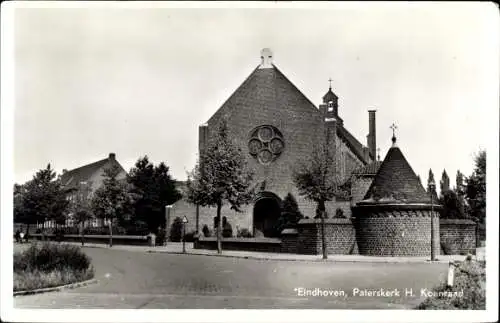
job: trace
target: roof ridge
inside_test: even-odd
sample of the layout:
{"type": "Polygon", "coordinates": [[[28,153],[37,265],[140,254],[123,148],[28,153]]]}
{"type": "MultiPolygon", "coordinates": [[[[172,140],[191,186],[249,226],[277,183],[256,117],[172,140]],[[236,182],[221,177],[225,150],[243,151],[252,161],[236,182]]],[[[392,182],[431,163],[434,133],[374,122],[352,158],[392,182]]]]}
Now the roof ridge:
{"type": "Polygon", "coordinates": [[[219,112],[229,101],[241,87],[249,81],[250,79],[259,68],[260,64],[257,67],[252,70],[252,71],[239,86],[237,86],[235,90],[231,92],[231,93],[226,99],[219,107],[211,116],[205,123],[206,124],[210,123],[210,122],[219,112]]]}
{"type": "Polygon", "coordinates": [[[362,148],[363,150],[363,145],[358,141],[356,137],[349,132],[343,125],[338,125],[337,127],[338,131],[344,138],[348,145],[348,146],[352,146],[351,148],[355,154],[360,160],[366,164],[369,164],[370,161],[365,159],[364,152],[363,154],[362,148]],[[354,140],[354,144],[350,141],[350,140],[354,140]],[[356,147],[357,144],[360,147],[356,147]],[[347,135],[344,134],[347,133],[347,135]]]}
{"type": "Polygon", "coordinates": [[[294,87],[296,91],[297,91],[314,107],[316,112],[318,113],[320,112],[317,106],[300,90],[284,73],[274,64],[272,64],[273,68],[287,81],[294,87]]]}
{"type": "Polygon", "coordinates": [[[69,174],[69,173],[77,171],[82,169],[83,168],[96,165],[105,161],[106,161],[110,160],[108,158],[104,158],[104,159],[94,162],[87,164],[84,165],[67,171],[65,174],[69,174]]]}

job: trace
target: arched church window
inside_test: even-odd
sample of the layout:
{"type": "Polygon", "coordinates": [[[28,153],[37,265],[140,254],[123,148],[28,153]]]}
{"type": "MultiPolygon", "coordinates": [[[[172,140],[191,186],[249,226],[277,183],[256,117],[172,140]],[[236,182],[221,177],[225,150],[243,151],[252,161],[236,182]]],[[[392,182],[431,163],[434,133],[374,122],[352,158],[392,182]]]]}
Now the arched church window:
{"type": "Polygon", "coordinates": [[[276,127],[268,125],[263,125],[253,129],[250,133],[248,144],[249,152],[253,157],[257,159],[260,163],[265,165],[269,164],[281,155],[285,147],[283,136],[279,130],[276,127]]]}

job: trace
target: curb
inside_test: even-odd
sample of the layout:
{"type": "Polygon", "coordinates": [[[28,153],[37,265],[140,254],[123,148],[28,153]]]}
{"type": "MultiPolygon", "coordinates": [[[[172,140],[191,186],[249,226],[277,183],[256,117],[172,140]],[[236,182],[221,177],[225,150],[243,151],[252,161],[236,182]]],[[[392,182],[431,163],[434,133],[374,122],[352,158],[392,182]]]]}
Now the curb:
{"type": "Polygon", "coordinates": [[[209,256],[231,258],[247,259],[267,261],[278,261],[301,262],[331,263],[393,263],[391,264],[399,263],[403,263],[407,264],[410,263],[431,264],[444,263],[448,263],[449,261],[440,260],[431,262],[430,260],[424,260],[414,261],[408,260],[404,261],[390,260],[391,259],[375,261],[369,259],[363,260],[359,260],[345,259],[347,260],[329,259],[325,260],[321,259],[305,259],[279,258],[259,257],[250,255],[250,256],[233,255],[221,254],[211,254],[199,253],[185,252],[187,253],[172,251],[165,251],[147,250],[146,253],[161,253],[183,255],[190,255],[209,256]]]}
{"type": "Polygon", "coordinates": [[[66,289],[72,289],[89,285],[97,283],[99,281],[98,280],[94,278],[89,280],[88,280],[81,282],[80,282],[64,285],[53,287],[39,289],[31,290],[18,291],[13,293],[13,297],[20,296],[36,294],[51,292],[58,291],[56,292],[66,289]]]}

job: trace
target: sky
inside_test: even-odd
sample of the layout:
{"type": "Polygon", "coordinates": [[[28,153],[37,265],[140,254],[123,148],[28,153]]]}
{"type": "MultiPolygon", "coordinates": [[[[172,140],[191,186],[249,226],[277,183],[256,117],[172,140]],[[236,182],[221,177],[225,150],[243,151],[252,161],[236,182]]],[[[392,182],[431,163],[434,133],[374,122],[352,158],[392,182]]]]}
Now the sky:
{"type": "Polygon", "coordinates": [[[490,3],[438,3],[304,4],[297,6],[275,4],[242,4],[248,8],[217,4],[218,9],[191,3],[189,8],[162,8],[113,1],[106,6],[70,8],[16,8],[14,15],[14,115],[13,119],[14,181],[22,184],[50,162],[57,172],[106,158],[111,151],[128,171],[138,158],[146,154],[153,163],[166,162],[174,178],[183,180],[195,164],[197,156],[198,130],[237,88],[260,62],[260,49],[268,47],[274,52],[274,64],[317,106],[328,89],[328,79],[332,78],[332,88],[339,98],[339,113],[347,129],[365,145],[368,132],[368,109],[377,109],[377,143],[383,159],[391,144],[391,123],[397,123],[398,145],[416,173],[426,182],[428,171],[432,168],[438,183],[444,168],[454,184],[457,169],[469,176],[472,171],[474,154],[481,148],[488,148],[492,139],[498,138],[498,10],[490,3]]]}

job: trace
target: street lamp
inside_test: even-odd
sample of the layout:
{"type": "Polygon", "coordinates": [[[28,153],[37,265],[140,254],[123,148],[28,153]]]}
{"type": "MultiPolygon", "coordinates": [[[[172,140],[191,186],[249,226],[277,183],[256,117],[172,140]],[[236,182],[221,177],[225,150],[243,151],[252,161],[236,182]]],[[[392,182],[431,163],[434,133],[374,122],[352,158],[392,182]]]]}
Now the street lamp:
{"type": "Polygon", "coordinates": [[[428,184],[429,189],[431,196],[431,212],[430,216],[431,224],[431,261],[435,261],[435,248],[434,243],[435,245],[434,232],[434,217],[433,213],[434,194],[434,190],[436,186],[436,185],[433,178],[431,178],[428,184]]]}
{"type": "Polygon", "coordinates": [[[182,233],[183,249],[182,253],[186,253],[185,242],[186,242],[185,235],[185,227],[188,222],[188,220],[186,216],[183,216],[182,221],[182,233]]]}
{"type": "Polygon", "coordinates": [[[167,242],[169,237],[169,229],[168,231],[170,220],[170,209],[174,206],[172,205],[166,205],[165,208],[166,212],[165,219],[166,223],[165,224],[165,239],[164,244],[165,248],[167,246],[167,242]]]}

